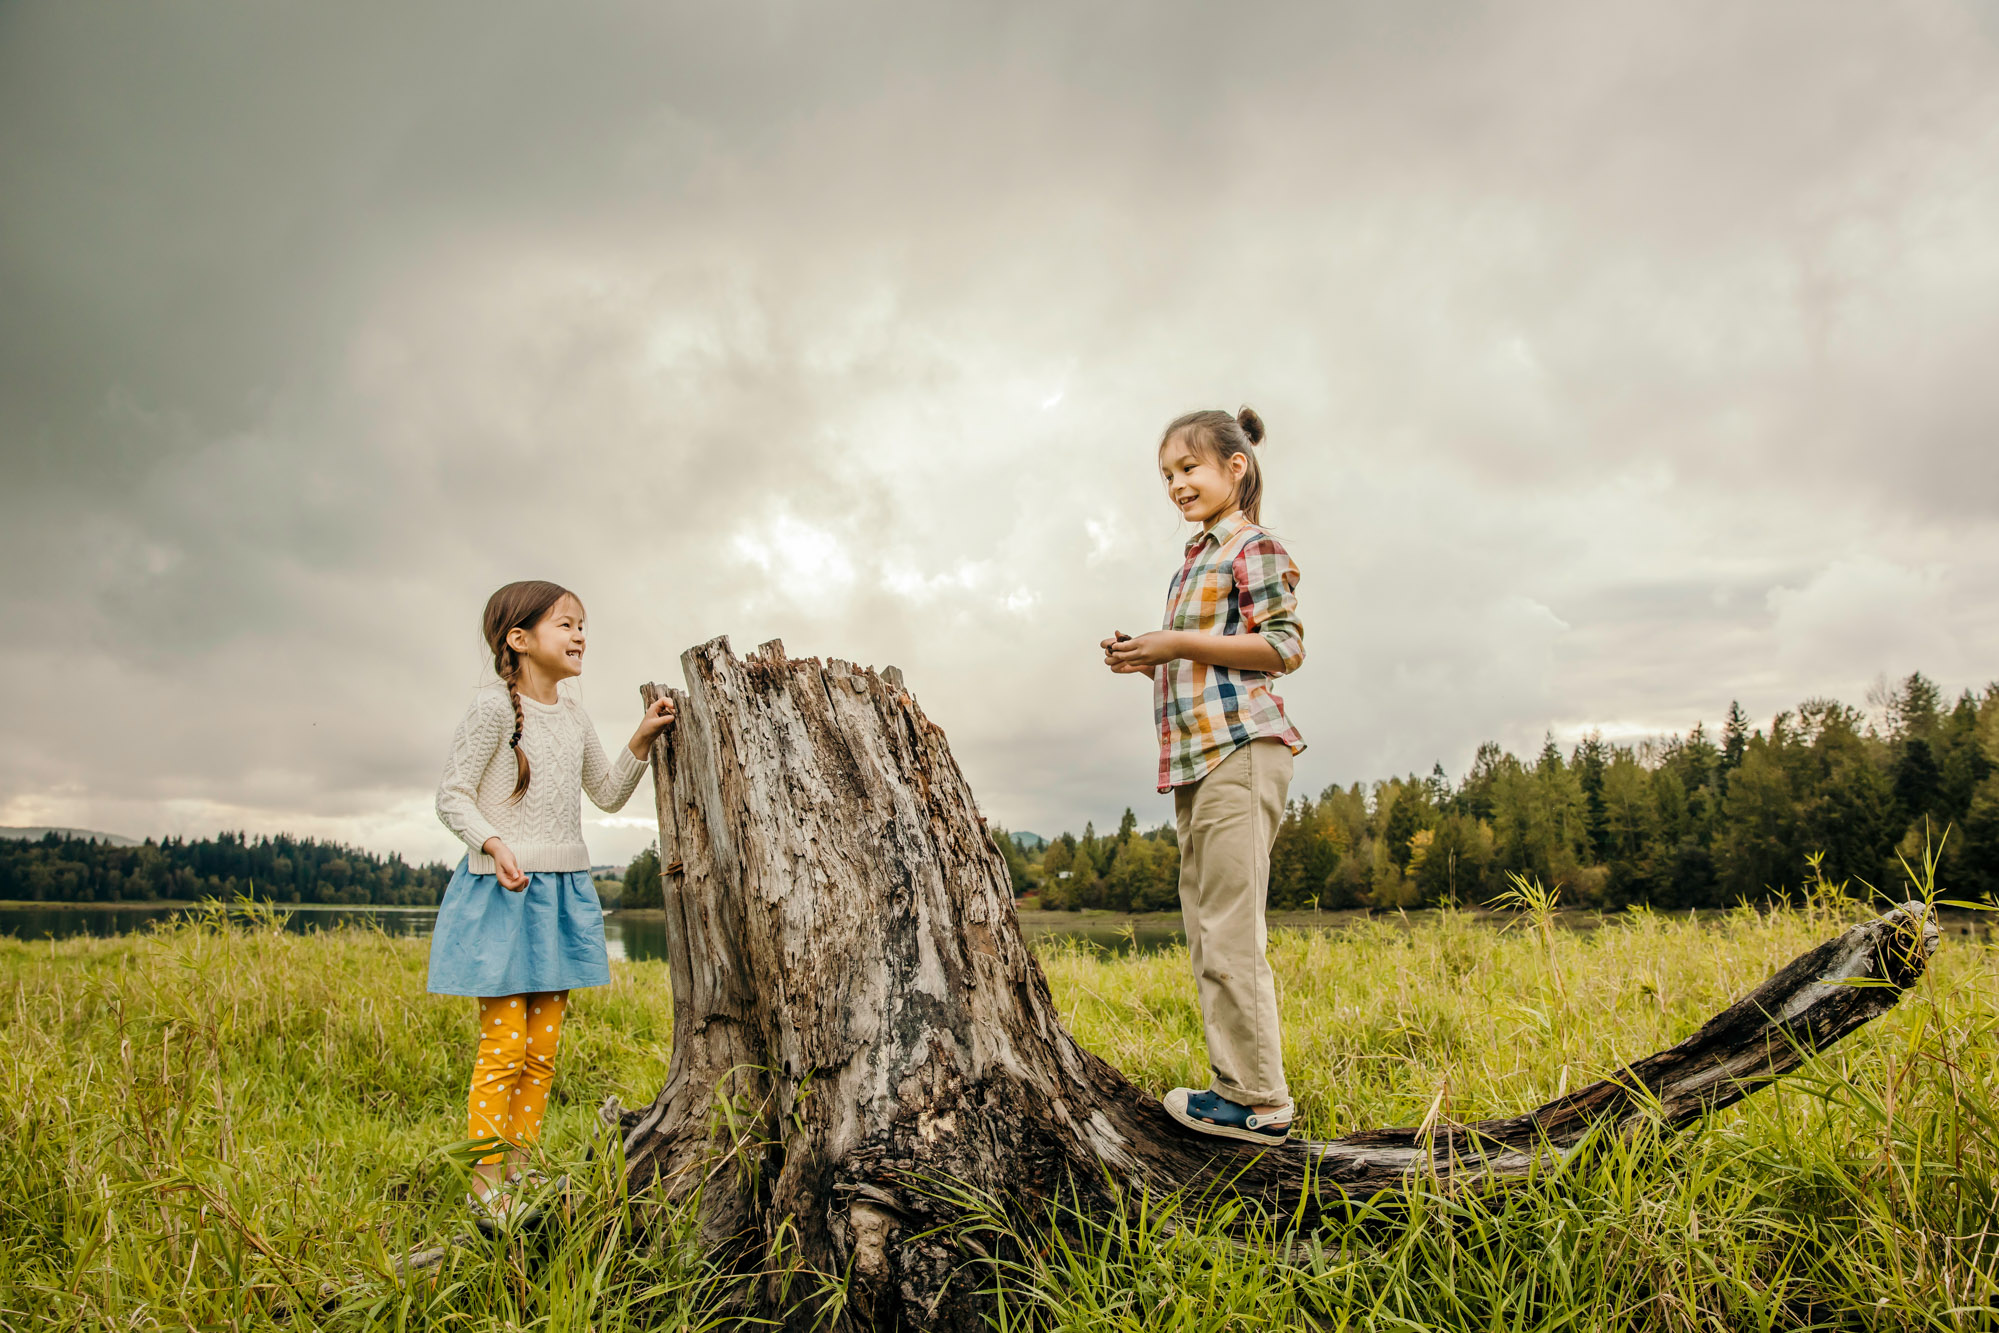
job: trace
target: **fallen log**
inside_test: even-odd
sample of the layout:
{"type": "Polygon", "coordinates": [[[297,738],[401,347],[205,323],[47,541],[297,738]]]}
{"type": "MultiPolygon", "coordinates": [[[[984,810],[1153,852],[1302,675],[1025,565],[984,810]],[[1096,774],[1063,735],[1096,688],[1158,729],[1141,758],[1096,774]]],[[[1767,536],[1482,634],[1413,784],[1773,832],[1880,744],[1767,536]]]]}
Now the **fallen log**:
{"type": "Polygon", "coordinates": [[[1219,1190],[1304,1213],[1433,1175],[1448,1184],[1523,1175],[1596,1135],[1683,1126],[1758,1089],[1890,1007],[1921,973],[1938,936],[1920,904],[1910,903],[1807,952],[1680,1044],[1514,1119],[1377,1130],[1263,1151],[1185,1132],[1144,1092],[1070,1036],[1017,926],[1007,873],[947,744],[894,672],[788,656],[776,641],[739,660],[719,638],[686,652],[678,723],[652,752],[675,1024],[669,1078],[649,1107],[625,1116],[624,1148],[633,1185],[694,1203],[704,1244],[749,1278],[746,1314],[803,1329],[831,1316],[847,1327],[980,1328],[980,1283],[961,1273],[968,1254],[950,1237],[951,1187],[1007,1200],[1031,1217],[1056,1199],[1112,1208],[1117,1190],[1219,1190]],[[848,1276],[846,1304],[837,1311],[811,1300],[800,1272],[848,1276]]]}

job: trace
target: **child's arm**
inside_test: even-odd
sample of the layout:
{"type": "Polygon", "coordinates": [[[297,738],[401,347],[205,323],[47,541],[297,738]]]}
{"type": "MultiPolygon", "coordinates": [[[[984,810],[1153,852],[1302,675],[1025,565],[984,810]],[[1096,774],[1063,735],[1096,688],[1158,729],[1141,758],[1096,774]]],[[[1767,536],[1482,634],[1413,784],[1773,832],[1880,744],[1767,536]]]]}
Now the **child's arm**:
{"type": "Polygon", "coordinates": [[[1298,571],[1279,541],[1266,535],[1246,544],[1234,559],[1232,572],[1238,607],[1246,631],[1239,634],[1208,634],[1191,631],[1162,630],[1127,639],[1120,633],[1103,642],[1107,663],[1115,673],[1141,672],[1150,676],[1157,666],[1179,659],[1231,669],[1281,674],[1296,670],[1305,660],[1296,596],[1298,571]]]}
{"type": "Polygon", "coordinates": [[[1284,670],[1284,660],[1279,650],[1261,634],[1220,635],[1185,631],[1161,630],[1126,639],[1107,642],[1106,659],[1115,673],[1137,672],[1151,675],[1154,667],[1182,659],[1208,665],[1275,674],[1284,670]]]}
{"type": "Polygon", "coordinates": [[[1298,613],[1296,591],[1299,571],[1280,542],[1265,534],[1245,544],[1232,563],[1239,611],[1247,630],[1269,647],[1276,657],[1276,666],[1256,668],[1283,675],[1297,670],[1304,662],[1303,629],[1298,613]]]}
{"type": "Polygon", "coordinates": [[[640,723],[627,745],[636,758],[643,762],[649,759],[652,746],[657,737],[673,724],[676,718],[676,707],[671,698],[662,694],[644,709],[640,723]]]}
{"type": "Polygon", "coordinates": [[[647,707],[637,729],[614,763],[607,760],[594,726],[585,715],[583,728],[585,741],[582,774],[582,786],[593,802],[608,813],[614,813],[625,805],[646,770],[645,763],[654,739],[674,721],[674,707],[670,699],[661,696],[647,707]]]}
{"type": "Polygon", "coordinates": [[[441,822],[473,850],[494,858],[497,878],[504,887],[515,891],[525,886],[526,877],[519,872],[510,849],[477,807],[477,790],[484,772],[498,750],[505,744],[514,720],[510,710],[483,696],[475,701],[455,732],[436,798],[436,810],[441,822]]]}

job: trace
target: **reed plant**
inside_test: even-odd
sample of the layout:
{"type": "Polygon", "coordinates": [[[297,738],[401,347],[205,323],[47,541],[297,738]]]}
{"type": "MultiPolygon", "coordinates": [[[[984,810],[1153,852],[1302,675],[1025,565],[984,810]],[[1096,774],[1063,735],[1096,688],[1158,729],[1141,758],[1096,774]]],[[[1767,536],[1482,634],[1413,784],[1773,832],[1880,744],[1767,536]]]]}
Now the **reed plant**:
{"type": "MultiPolygon", "coordinates": [[[[449,1244],[467,1229],[463,1099],[473,1053],[470,1002],[424,994],[425,944],[361,928],[290,934],[269,912],[215,909],[200,917],[127,937],[0,944],[0,1328],[27,1329],[698,1329],[723,1325],[729,1279],[711,1269],[679,1214],[625,1190],[614,1142],[599,1137],[595,1109],[608,1095],[642,1105],[664,1082],[672,1024],[664,963],[617,963],[612,986],[576,993],[544,1139],[549,1170],[573,1176],[574,1214],[522,1238],[449,1244]],[[442,1262],[411,1275],[397,1261],[442,1247],[442,1262]]],[[[1220,1199],[1134,1198],[1116,1215],[1022,1217],[1004,1200],[962,1200],[966,1228],[990,1233],[964,1280],[989,1285],[997,1329],[1125,1329],[1982,1329],[1999,1326],[1999,1054],[1993,945],[1956,934],[1901,1006],[1772,1089],[1668,1142],[1610,1143],[1528,1183],[1458,1194],[1419,1180],[1399,1195],[1356,1201],[1350,1219],[1309,1231],[1220,1199]]],[[[1451,910],[1273,935],[1289,1069],[1306,1135],[1516,1113],[1674,1041],[1861,909],[1828,892],[1803,907],[1693,919],[1639,911],[1579,929],[1504,930],[1451,910]]],[[[1121,954],[1057,940],[1039,954],[1072,1031],[1144,1087],[1206,1082],[1201,1030],[1184,951],[1121,954]]],[[[803,1275],[799,1294],[837,1295],[837,1279],[803,1275]]]]}

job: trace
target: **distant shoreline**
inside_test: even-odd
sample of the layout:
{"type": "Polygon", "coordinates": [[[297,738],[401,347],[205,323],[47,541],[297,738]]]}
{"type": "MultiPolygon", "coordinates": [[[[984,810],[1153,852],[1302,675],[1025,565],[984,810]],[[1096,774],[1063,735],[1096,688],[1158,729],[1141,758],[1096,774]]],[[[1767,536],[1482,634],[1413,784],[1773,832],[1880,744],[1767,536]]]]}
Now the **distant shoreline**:
{"type": "MultiPolygon", "coordinates": [[[[0,900],[0,910],[23,910],[44,909],[67,910],[139,910],[201,907],[210,900],[189,900],[158,899],[103,902],[0,900]]],[[[288,912],[299,911],[323,911],[434,912],[438,910],[436,905],[383,904],[278,903],[259,900],[254,905],[288,912]]],[[[240,904],[230,901],[224,905],[233,909],[240,904]]]]}
{"type": "MultiPolygon", "coordinates": [[[[1155,937],[1180,931],[1183,922],[1179,912],[1124,913],[1101,909],[1061,910],[1026,909],[1016,912],[1020,926],[1027,932],[1117,931],[1129,927],[1140,936],[1155,937]]],[[[1267,923],[1271,929],[1326,929],[1369,920],[1419,920],[1439,915],[1444,909],[1347,908],[1334,910],[1284,910],[1268,912],[1267,923]]],[[[132,912],[200,908],[202,901],[160,899],[152,901],[89,902],[0,900],[0,911],[46,910],[67,911],[99,910],[132,912]]],[[[287,913],[437,913],[437,905],[260,903],[256,905],[287,913]]],[[[1983,913],[1939,907],[1937,920],[1953,933],[1985,938],[1998,925],[1983,913]]],[[[1565,929],[1589,931],[1626,915],[1592,908],[1567,908],[1556,912],[1555,921],[1565,929]]],[[[1504,910],[1475,907],[1457,909],[1465,916],[1483,923],[1509,923],[1524,918],[1504,910]]],[[[605,908],[606,917],[664,921],[664,908],[605,908]]],[[[1660,917],[1706,919],[1725,917],[1731,909],[1683,908],[1659,912],[1660,917]]]]}

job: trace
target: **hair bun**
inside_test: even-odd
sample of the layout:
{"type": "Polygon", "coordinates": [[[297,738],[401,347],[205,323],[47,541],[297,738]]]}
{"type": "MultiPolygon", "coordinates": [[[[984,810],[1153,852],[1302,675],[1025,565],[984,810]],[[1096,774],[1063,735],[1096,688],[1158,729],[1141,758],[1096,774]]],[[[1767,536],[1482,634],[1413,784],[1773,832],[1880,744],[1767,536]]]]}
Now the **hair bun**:
{"type": "Polygon", "coordinates": [[[1260,444],[1266,435],[1264,423],[1258,414],[1248,406],[1244,406],[1238,412],[1235,419],[1252,446],[1260,444]]]}

